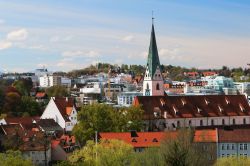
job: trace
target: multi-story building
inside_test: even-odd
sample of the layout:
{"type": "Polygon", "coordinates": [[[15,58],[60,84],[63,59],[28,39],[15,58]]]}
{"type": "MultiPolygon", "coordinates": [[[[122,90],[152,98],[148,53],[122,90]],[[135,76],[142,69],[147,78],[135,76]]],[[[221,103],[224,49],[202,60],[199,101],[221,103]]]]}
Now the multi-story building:
{"type": "Polygon", "coordinates": [[[117,97],[117,101],[118,105],[128,107],[132,105],[135,97],[138,96],[142,96],[142,93],[140,92],[122,92],[118,94],[117,97]]]}
{"type": "Polygon", "coordinates": [[[41,76],[39,79],[40,87],[45,87],[43,88],[59,85],[61,85],[61,78],[60,76],[48,75],[43,75],[45,76],[41,76]]]}

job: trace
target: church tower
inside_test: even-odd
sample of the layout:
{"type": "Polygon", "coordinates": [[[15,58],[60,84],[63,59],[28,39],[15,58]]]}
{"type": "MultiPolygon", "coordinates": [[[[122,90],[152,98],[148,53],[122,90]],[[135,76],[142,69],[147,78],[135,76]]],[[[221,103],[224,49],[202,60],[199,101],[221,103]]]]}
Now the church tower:
{"type": "Polygon", "coordinates": [[[157,47],[155,33],[154,28],[154,24],[152,23],[151,37],[150,42],[149,50],[147,60],[146,72],[145,72],[143,84],[143,95],[146,96],[164,96],[163,80],[160,64],[157,47]]]}

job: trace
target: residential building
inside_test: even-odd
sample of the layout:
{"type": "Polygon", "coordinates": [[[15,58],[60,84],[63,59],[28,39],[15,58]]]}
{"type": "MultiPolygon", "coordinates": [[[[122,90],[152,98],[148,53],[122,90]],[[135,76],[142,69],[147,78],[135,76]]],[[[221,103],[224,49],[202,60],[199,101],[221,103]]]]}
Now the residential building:
{"type": "Polygon", "coordinates": [[[45,76],[41,76],[39,79],[40,87],[46,88],[49,87],[59,85],[61,85],[61,78],[60,76],[50,75],[43,75],[45,76]]]}
{"type": "Polygon", "coordinates": [[[120,92],[117,96],[117,101],[118,105],[128,107],[132,105],[135,97],[137,96],[141,96],[144,95],[140,92],[120,92]]]}
{"type": "Polygon", "coordinates": [[[56,123],[57,123],[66,131],[72,131],[72,130],[74,126],[77,122],[77,112],[75,107],[74,100],[71,98],[62,98],[52,97],[49,102],[43,113],[41,117],[41,119],[54,119],[56,123]]]}

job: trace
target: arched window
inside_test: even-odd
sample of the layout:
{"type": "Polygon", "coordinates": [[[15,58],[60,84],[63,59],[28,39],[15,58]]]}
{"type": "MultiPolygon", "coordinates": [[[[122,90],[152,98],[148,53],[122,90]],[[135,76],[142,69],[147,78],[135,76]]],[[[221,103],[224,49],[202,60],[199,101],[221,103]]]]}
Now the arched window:
{"type": "Polygon", "coordinates": [[[222,125],[225,125],[225,121],[226,120],[222,119],[222,125]]]}
{"type": "Polygon", "coordinates": [[[203,126],[203,120],[200,120],[200,126],[203,126]]]}
{"type": "Polygon", "coordinates": [[[147,82],[147,89],[149,89],[149,84],[147,82]]]}
{"type": "Polygon", "coordinates": [[[211,123],[212,127],[214,124],[214,120],[212,118],[211,123]]]}
{"type": "Polygon", "coordinates": [[[160,90],[159,83],[157,83],[156,88],[156,90],[160,90]]]}
{"type": "Polygon", "coordinates": [[[246,124],[246,120],[247,119],[243,118],[243,124],[246,124]]]}

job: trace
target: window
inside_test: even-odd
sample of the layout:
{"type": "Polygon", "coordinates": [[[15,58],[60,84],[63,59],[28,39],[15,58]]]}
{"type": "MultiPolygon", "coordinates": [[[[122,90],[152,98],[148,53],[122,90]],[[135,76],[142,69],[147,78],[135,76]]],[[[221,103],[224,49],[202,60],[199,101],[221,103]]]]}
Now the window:
{"type": "Polygon", "coordinates": [[[149,84],[147,82],[147,89],[149,89],[149,84]]]}
{"type": "Polygon", "coordinates": [[[222,119],[222,125],[225,125],[225,121],[226,120],[222,119]]]}
{"type": "Polygon", "coordinates": [[[222,144],[221,149],[224,150],[225,150],[225,148],[224,144],[222,144]]]}
{"type": "Polygon", "coordinates": [[[244,144],[244,150],[247,150],[248,148],[247,144],[244,144]]]}
{"type": "Polygon", "coordinates": [[[236,149],[235,148],[234,144],[232,144],[232,150],[236,149]]]}
{"type": "Polygon", "coordinates": [[[222,154],[221,157],[224,157],[224,154],[222,154]]]}
{"type": "Polygon", "coordinates": [[[200,126],[203,126],[203,120],[200,120],[200,126]]]}
{"type": "Polygon", "coordinates": [[[230,147],[228,143],[227,146],[227,150],[230,150],[230,147]]]}
{"type": "Polygon", "coordinates": [[[212,127],[214,124],[214,120],[212,118],[211,123],[212,127]]]}
{"type": "Polygon", "coordinates": [[[246,124],[246,120],[247,119],[243,118],[243,124],[246,124]]]}
{"type": "Polygon", "coordinates": [[[189,120],[189,126],[192,126],[192,122],[193,121],[189,120]]]}
{"type": "Polygon", "coordinates": [[[227,157],[230,157],[230,154],[227,154],[227,157]]]}
{"type": "Polygon", "coordinates": [[[159,83],[157,83],[156,88],[156,90],[160,90],[159,85],[159,83]]]}
{"type": "Polygon", "coordinates": [[[243,144],[240,144],[240,150],[243,150],[243,144]]]}
{"type": "Polygon", "coordinates": [[[179,129],[180,125],[180,121],[177,121],[177,126],[179,129]]]}
{"type": "Polygon", "coordinates": [[[235,125],[235,119],[233,119],[233,125],[235,125]]]}

